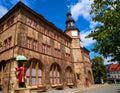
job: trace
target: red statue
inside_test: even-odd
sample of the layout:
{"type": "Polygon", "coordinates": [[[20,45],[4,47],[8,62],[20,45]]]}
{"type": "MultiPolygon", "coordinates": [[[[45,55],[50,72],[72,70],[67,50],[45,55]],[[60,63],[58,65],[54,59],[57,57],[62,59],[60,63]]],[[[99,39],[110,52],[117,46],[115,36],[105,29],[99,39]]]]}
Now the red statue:
{"type": "Polygon", "coordinates": [[[18,77],[19,87],[25,87],[25,81],[26,71],[26,67],[25,69],[24,64],[20,64],[22,65],[17,68],[16,69],[17,72],[19,72],[18,77]]]}

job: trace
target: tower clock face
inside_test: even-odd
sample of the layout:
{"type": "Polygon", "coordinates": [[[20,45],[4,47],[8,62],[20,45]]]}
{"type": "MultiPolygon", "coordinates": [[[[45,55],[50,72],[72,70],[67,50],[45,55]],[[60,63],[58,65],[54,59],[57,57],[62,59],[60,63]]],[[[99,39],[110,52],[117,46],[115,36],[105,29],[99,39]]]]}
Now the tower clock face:
{"type": "Polygon", "coordinates": [[[78,35],[77,31],[72,31],[72,36],[78,36],[78,35]]]}

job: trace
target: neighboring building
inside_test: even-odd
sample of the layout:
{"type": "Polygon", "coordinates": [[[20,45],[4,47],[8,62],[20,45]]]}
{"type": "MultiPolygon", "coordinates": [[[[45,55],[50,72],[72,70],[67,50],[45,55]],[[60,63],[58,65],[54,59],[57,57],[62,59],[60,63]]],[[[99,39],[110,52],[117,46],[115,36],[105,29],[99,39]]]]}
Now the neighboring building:
{"type": "Polygon", "coordinates": [[[106,64],[108,65],[104,65],[106,66],[107,74],[107,78],[109,81],[110,77],[110,68],[111,64],[106,64]]]}
{"type": "Polygon", "coordinates": [[[109,80],[114,81],[114,83],[120,83],[120,66],[117,64],[111,64],[109,68],[109,76],[110,76],[109,80]]]}
{"type": "Polygon", "coordinates": [[[89,52],[85,47],[81,47],[80,42],[80,33],[78,29],[76,28],[74,24],[75,22],[72,18],[71,13],[67,14],[66,26],[66,30],[64,32],[58,28],[53,24],[45,19],[44,17],[39,14],[38,14],[29,8],[25,5],[23,3],[19,2],[18,4],[14,6],[11,10],[0,19],[0,39],[2,42],[2,46],[0,49],[0,84],[3,88],[3,92],[6,93],[13,91],[17,88],[18,88],[18,83],[15,71],[15,69],[17,66],[16,58],[18,55],[22,55],[26,56],[28,60],[26,65],[27,69],[26,73],[27,81],[27,87],[35,89],[39,86],[46,86],[48,90],[49,89],[54,88],[61,85],[64,87],[68,86],[85,87],[91,86],[94,82],[93,77],[90,61],[89,52]]]}

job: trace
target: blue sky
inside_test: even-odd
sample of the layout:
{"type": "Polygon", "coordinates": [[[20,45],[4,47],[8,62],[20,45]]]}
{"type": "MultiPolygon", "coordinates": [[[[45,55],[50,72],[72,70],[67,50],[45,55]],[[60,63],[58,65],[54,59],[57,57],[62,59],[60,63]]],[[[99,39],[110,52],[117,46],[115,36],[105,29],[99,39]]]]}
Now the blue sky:
{"type": "Polygon", "coordinates": [[[93,38],[87,38],[86,40],[85,36],[89,34],[94,28],[98,23],[92,22],[91,18],[91,14],[90,16],[89,12],[91,8],[90,5],[92,4],[93,0],[0,0],[0,18],[14,6],[17,2],[21,1],[33,10],[38,13],[42,15],[49,21],[55,24],[56,26],[64,31],[65,29],[66,14],[69,10],[72,14],[72,18],[73,17],[76,23],[75,22],[76,27],[80,30],[81,37],[80,35],[82,41],[82,45],[86,47],[86,48],[92,52],[90,52],[90,56],[92,59],[95,55],[99,55],[91,51],[91,50],[93,46],[93,44],[95,41],[91,39],[93,38]]]}

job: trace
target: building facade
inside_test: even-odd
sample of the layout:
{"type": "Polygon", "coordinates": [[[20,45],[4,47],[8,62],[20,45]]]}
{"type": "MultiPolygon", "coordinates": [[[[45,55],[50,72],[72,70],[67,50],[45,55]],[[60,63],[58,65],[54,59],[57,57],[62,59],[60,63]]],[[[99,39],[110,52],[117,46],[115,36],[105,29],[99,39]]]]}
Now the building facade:
{"type": "Polygon", "coordinates": [[[120,85],[120,68],[119,64],[109,64],[108,73],[108,80],[111,81],[111,82],[117,84],[115,83],[119,83],[120,85]]]}
{"type": "Polygon", "coordinates": [[[48,89],[55,88],[60,85],[64,87],[70,86],[79,87],[86,87],[91,86],[94,82],[91,67],[89,53],[89,51],[85,48],[80,46],[80,34],[79,30],[75,27],[74,23],[75,23],[74,19],[72,19],[71,12],[67,14],[66,26],[66,30],[64,32],[58,28],[52,23],[45,19],[42,15],[38,14],[28,7],[21,2],[17,4],[7,13],[0,19],[0,39],[2,42],[2,47],[0,47],[0,84],[3,88],[3,92],[6,93],[13,91],[18,88],[18,82],[15,68],[19,67],[18,66],[16,61],[16,57],[19,55],[23,55],[27,57],[27,61],[26,68],[27,68],[26,73],[27,82],[26,83],[27,87],[36,89],[39,85],[39,87],[46,86],[47,88],[48,89]]]}

